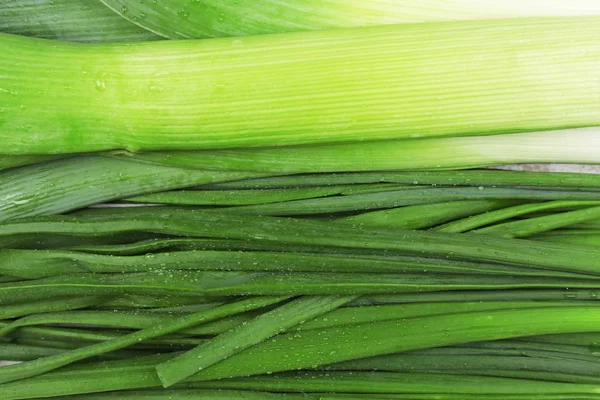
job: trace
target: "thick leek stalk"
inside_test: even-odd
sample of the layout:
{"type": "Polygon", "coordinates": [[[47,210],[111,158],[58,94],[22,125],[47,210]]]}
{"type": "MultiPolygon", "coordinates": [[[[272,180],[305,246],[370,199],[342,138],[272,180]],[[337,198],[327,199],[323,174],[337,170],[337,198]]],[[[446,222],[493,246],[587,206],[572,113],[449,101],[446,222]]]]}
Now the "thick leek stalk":
{"type": "Polygon", "coordinates": [[[431,136],[481,135],[600,125],[600,86],[597,72],[600,68],[600,17],[575,17],[397,25],[195,41],[163,41],[133,44],[88,45],[52,42],[8,35],[1,36],[0,135],[4,155],[86,152],[119,149],[137,151],[315,144],[384,139],[400,139],[431,136]]]}

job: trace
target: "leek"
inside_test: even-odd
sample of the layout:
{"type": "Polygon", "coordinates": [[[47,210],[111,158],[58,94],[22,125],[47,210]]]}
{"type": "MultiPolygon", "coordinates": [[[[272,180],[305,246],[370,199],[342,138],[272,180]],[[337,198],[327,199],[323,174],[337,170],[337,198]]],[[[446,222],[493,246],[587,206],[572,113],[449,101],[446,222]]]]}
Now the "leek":
{"type": "Polygon", "coordinates": [[[596,105],[600,90],[594,71],[600,69],[600,19],[592,17],[569,17],[397,25],[221,39],[90,45],[55,42],[9,35],[0,35],[4,56],[0,61],[0,75],[4,76],[0,93],[3,154],[58,154],[123,149],[131,151],[170,150],[321,144],[384,139],[403,139],[430,136],[482,135],[592,126],[600,124],[600,112],[596,105]]]}

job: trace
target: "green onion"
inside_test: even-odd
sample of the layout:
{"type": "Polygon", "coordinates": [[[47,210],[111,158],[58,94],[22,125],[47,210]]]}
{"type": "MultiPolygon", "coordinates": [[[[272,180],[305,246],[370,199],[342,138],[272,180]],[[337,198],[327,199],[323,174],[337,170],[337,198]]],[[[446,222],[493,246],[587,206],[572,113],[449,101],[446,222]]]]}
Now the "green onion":
{"type": "Polygon", "coordinates": [[[340,219],[338,222],[357,224],[361,224],[372,226],[394,227],[404,229],[423,229],[469,216],[494,210],[499,208],[503,208],[516,203],[516,201],[506,200],[462,200],[430,204],[401,207],[385,210],[368,212],[340,219]]]}
{"type": "Polygon", "coordinates": [[[321,396],[308,394],[274,393],[255,391],[219,390],[197,389],[175,389],[171,390],[149,391],[126,391],[101,394],[79,395],[64,397],[56,397],[56,400],[112,400],[116,399],[121,400],[320,400],[321,396]]]}
{"type": "Polygon", "coordinates": [[[600,164],[600,142],[597,128],[582,128],[578,129],[500,135],[400,140],[390,140],[315,146],[290,146],[278,148],[229,149],[214,151],[183,151],[125,154],[122,156],[163,164],[194,168],[227,170],[248,170],[265,173],[290,174],[302,173],[391,170],[437,170],[460,169],[506,164],[559,162],[600,164]]]}
{"type": "Polygon", "coordinates": [[[585,209],[555,214],[518,221],[507,222],[499,225],[479,229],[474,232],[486,234],[499,235],[506,237],[528,237],[538,233],[550,231],[556,229],[565,227],[579,223],[597,219],[600,215],[600,207],[590,207],[585,209]]]}
{"type": "Polygon", "coordinates": [[[533,341],[545,343],[568,345],[584,346],[587,350],[592,352],[593,356],[597,358],[597,352],[600,342],[600,332],[594,332],[592,333],[567,334],[557,335],[548,335],[529,337],[528,339],[533,341]]]}
{"type": "Polygon", "coordinates": [[[270,251],[222,251],[200,250],[164,252],[133,256],[118,256],[59,250],[26,250],[4,249],[0,256],[0,271],[5,274],[23,279],[35,279],[87,273],[107,274],[112,273],[141,273],[154,271],[162,274],[179,273],[184,270],[197,271],[230,271],[292,273],[307,272],[322,273],[340,273],[340,278],[349,273],[367,274],[372,273],[401,274],[438,273],[479,275],[484,274],[520,276],[546,276],[570,278],[591,278],[598,274],[586,275],[571,273],[494,263],[469,262],[427,257],[414,257],[395,255],[365,255],[353,253],[349,250],[345,253],[339,254],[330,249],[331,253],[294,252],[291,246],[288,252],[270,251]]]}
{"type": "Polygon", "coordinates": [[[586,385],[551,382],[544,382],[522,379],[510,379],[490,377],[444,374],[395,373],[377,372],[333,372],[323,372],[293,373],[262,377],[205,382],[198,387],[213,388],[264,390],[286,392],[291,391],[314,392],[320,393],[325,392],[358,393],[388,393],[392,394],[403,393],[436,393],[440,392],[452,394],[492,394],[496,395],[529,393],[534,394],[557,394],[570,395],[574,393],[581,394],[597,394],[599,388],[597,384],[586,385]]]}
{"type": "Polygon", "coordinates": [[[600,242],[600,231],[583,231],[557,230],[533,236],[532,239],[552,242],[567,243],[573,243],[579,245],[586,245],[597,246],[600,242]]]}
{"type": "MultiPolygon", "coordinates": [[[[251,387],[254,392],[262,387],[272,391],[287,391],[294,387],[304,392],[339,391],[349,393],[370,393],[374,391],[386,393],[394,393],[390,398],[415,398],[415,391],[429,394],[422,399],[430,399],[433,394],[442,392],[449,397],[447,387],[455,388],[450,392],[461,393],[453,399],[464,399],[464,392],[473,392],[485,398],[497,398],[499,392],[491,392],[496,389],[503,393],[501,398],[520,399],[563,399],[565,395],[579,393],[581,398],[593,398],[597,385],[578,385],[553,382],[537,382],[532,380],[434,374],[369,373],[302,372],[298,373],[241,379],[193,383],[187,383],[184,387],[230,386],[243,387],[251,387]],[[390,377],[382,387],[371,384],[385,377],[390,377]],[[479,386],[483,386],[489,390],[484,392],[479,386]],[[517,397],[513,397],[509,392],[514,392],[517,397]],[[342,379],[320,379],[326,377],[342,379]],[[402,392],[411,397],[403,397],[402,392]],[[337,382],[342,383],[334,389],[337,382]],[[351,376],[355,381],[350,384],[351,376]]],[[[160,382],[154,371],[154,365],[172,356],[151,356],[134,360],[116,361],[70,366],[57,371],[23,381],[0,385],[0,392],[6,400],[24,399],[153,387],[160,386],[160,382]]],[[[147,391],[139,392],[119,392],[72,397],[81,399],[112,398],[124,394],[147,393],[161,399],[161,393],[172,393],[153,390],[151,394],[147,391]]],[[[357,397],[363,399],[368,395],[362,394],[357,397]]]]}
{"type": "Polygon", "coordinates": [[[276,240],[282,244],[326,246],[336,248],[349,248],[399,251],[415,254],[460,259],[498,262],[560,270],[597,274],[600,254],[586,246],[561,245],[554,243],[531,242],[478,235],[457,235],[440,232],[428,232],[378,228],[357,227],[325,222],[284,218],[275,218],[221,214],[210,211],[170,208],[138,207],[131,209],[98,210],[79,215],[26,218],[0,224],[0,239],[11,239],[14,235],[47,234],[66,234],[74,236],[90,236],[99,237],[116,233],[137,232],[149,232],[185,236],[267,241],[276,240]]]}
{"type": "Polygon", "coordinates": [[[482,227],[513,218],[541,211],[558,210],[572,208],[580,208],[598,205],[594,202],[564,201],[551,201],[549,202],[517,205],[476,215],[446,224],[435,228],[435,230],[442,232],[455,233],[467,232],[482,227]]]}
{"type": "Polygon", "coordinates": [[[570,17],[396,25],[195,41],[164,41],[129,44],[86,45],[54,42],[8,35],[0,36],[5,55],[0,62],[0,73],[3,77],[2,95],[4,111],[1,139],[4,154],[57,154],[122,149],[133,151],[196,149],[336,143],[352,141],[462,135],[495,134],[599,125],[600,117],[595,101],[600,93],[594,71],[600,67],[599,19],[592,17],[570,17]]]}
{"type": "Polygon", "coordinates": [[[550,308],[488,311],[374,322],[315,330],[280,335],[273,340],[264,342],[197,373],[193,379],[209,380],[229,377],[253,375],[315,367],[336,362],[413,350],[457,344],[540,334],[582,332],[593,332],[597,330],[597,311],[586,307],[550,308]],[[271,356],[278,353],[278,357],[271,356]]]}
{"type": "Polygon", "coordinates": [[[208,310],[183,316],[165,325],[158,325],[109,341],[91,345],[85,348],[71,351],[32,361],[0,368],[0,382],[8,382],[38,375],[80,360],[132,345],[138,342],[171,333],[203,322],[217,319],[228,315],[266,306],[283,300],[283,298],[267,297],[263,298],[247,298],[238,302],[208,310]]]}
{"type": "Polygon", "coordinates": [[[0,197],[3,201],[0,207],[0,220],[35,215],[45,215],[61,213],[94,204],[113,200],[130,195],[147,193],[196,185],[252,177],[253,173],[206,171],[170,167],[95,156],[81,156],[36,164],[8,170],[0,171],[0,197]]]}
{"type": "MultiPolygon", "coordinates": [[[[600,189],[600,175],[594,174],[570,173],[548,173],[499,170],[466,170],[464,171],[437,171],[433,172],[413,171],[403,172],[399,171],[328,173],[268,177],[236,181],[202,186],[207,189],[258,189],[281,188],[360,184],[389,183],[408,185],[457,186],[482,186],[486,187],[505,186],[516,188],[528,187],[533,188],[582,190],[586,191],[600,189]]],[[[186,154],[195,154],[191,152],[186,154]]]]}
{"type": "MultiPolygon", "coordinates": [[[[159,324],[174,320],[180,313],[175,314],[135,309],[134,311],[128,310],[93,310],[45,313],[38,314],[18,319],[5,326],[2,331],[5,332],[27,326],[50,325],[82,325],[93,327],[128,329],[144,329],[159,324]]],[[[233,315],[222,319],[179,331],[181,333],[199,335],[211,335],[224,332],[257,316],[258,312],[245,312],[247,313],[233,315]]]]}
{"type": "Polygon", "coordinates": [[[433,188],[384,191],[343,196],[337,196],[298,200],[276,203],[234,207],[228,208],[221,212],[251,215],[293,216],[298,215],[302,216],[332,213],[353,212],[414,205],[437,203],[441,201],[478,200],[484,199],[493,200],[504,200],[508,199],[525,200],[590,200],[597,201],[600,197],[600,191],[580,191],[502,188],[481,187],[433,188]]]}
{"type": "Polygon", "coordinates": [[[348,185],[344,186],[336,186],[318,187],[298,188],[246,190],[181,190],[147,194],[140,196],[126,198],[125,202],[141,203],[189,205],[220,206],[252,205],[257,204],[265,204],[304,199],[317,198],[344,194],[343,193],[358,185],[348,185]]]}
{"type": "Polygon", "coordinates": [[[157,365],[156,370],[163,386],[167,387],[179,382],[199,371],[204,369],[236,354],[294,326],[335,309],[354,299],[356,296],[346,296],[332,297],[326,296],[324,297],[301,297],[266,313],[214,338],[206,343],[182,354],[170,360],[157,365]]]}
{"type": "MultiPolygon", "coordinates": [[[[482,393],[472,394],[449,394],[442,391],[437,393],[423,394],[410,394],[376,395],[349,395],[327,394],[319,398],[319,400],[408,400],[431,400],[432,396],[437,400],[497,400],[498,396],[495,394],[482,393]]],[[[502,400],[565,400],[564,395],[548,394],[508,394],[502,395],[502,400]]],[[[590,394],[576,396],[582,400],[591,400],[600,399],[600,395],[590,394]]]]}
{"type": "Polygon", "coordinates": [[[75,274],[0,285],[0,301],[10,305],[17,297],[27,301],[44,301],[61,295],[74,297],[83,295],[112,296],[140,295],[162,297],[197,296],[210,299],[226,296],[255,295],[325,295],[409,293],[414,292],[464,290],[569,288],[586,289],[597,292],[600,288],[600,281],[596,277],[579,279],[558,277],[522,276],[517,279],[508,275],[477,275],[433,273],[427,274],[408,273],[396,274],[342,273],[331,274],[321,273],[287,273],[178,271],[159,271],[125,274],[75,274]]]}
{"type": "Polygon", "coordinates": [[[73,298],[63,298],[59,296],[40,304],[41,303],[16,302],[16,304],[4,304],[0,310],[0,318],[2,319],[19,317],[39,313],[44,313],[55,312],[65,310],[71,310],[89,307],[90,306],[101,304],[108,299],[104,297],[84,296],[73,298]]]}
{"type": "Polygon", "coordinates": [[[2,360],[15,361],[28,361],[57,354],[62,352],[62,350],[54,348],[37,346],[33,346],[11,343],[2,343],[0,346],[0,357],[2,360]]]}
{"type": "MultiPolygon", "coordinates": [[[[329,312],[321,318],[312,319],[289,329],[291,331],[301,331],[368,322],[417,317],[431,315],[452,314],[485,310],[583,306],[595,307],[597,305],[581,301],[568,300],[542,302],[526,301],[441,302],[399,304],[362,307],[357,308],[351,307],[342,308],[329,312]]],[[[151,311],[137,310],[133,311],[107,310],[87,310],[36,314],[21,318],[6,325],[0,330],[0,334],[7,334],[16,329],[29,326],[50,325],[68,326],[73,325],[83,325],[93,327],[128,329],[143,329],[159,324],[165,324],[176,319],[180,313],[173,315],[151,311]]],[[[233,315],[215,321],[206,323],[179,331],[180,334],[193,335],[210,335],[221,334],[239,325],[246,324],[261,313],[254,311],[233,315]]]]}

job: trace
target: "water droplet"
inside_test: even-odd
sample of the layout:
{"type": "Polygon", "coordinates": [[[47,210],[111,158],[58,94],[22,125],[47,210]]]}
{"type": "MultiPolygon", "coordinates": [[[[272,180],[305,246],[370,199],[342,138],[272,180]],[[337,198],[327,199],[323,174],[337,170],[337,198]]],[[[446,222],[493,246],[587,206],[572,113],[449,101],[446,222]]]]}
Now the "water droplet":
{"type": "Polygon", "coordinates": [[[144,13],[140,13],[139,19],[140,17],[140,19],[144,19],[146,18],[146,14],[144,13]]]}
{"type": "Polygon", "coordinates": [[[95,82],[95,86],[96,90],[101,91],[105,91],[107,87],[106,86],[106,73],[102,72],[97,75],[94,84],[95,82]]]}
{"type": "Polygon", "coordinates": [[[187,10],[183,9],[182,9],[177,12],[179,13],[177,13],[180,18],[187,20],[189,17],[189,12],[187,10]]]}
{"type": "Polygon", "coordinates": [[[129,10],[127,6],[123,5],[121,8],[121,14],[126,14],[129,10]]]}
{"type": "Polygon", "coordinates": [[[4,93],[9,94],[12,96],[16,96],[17,94],[17,92],[8,90],[6,89],[0,88],[0,93],[4,93]]]}

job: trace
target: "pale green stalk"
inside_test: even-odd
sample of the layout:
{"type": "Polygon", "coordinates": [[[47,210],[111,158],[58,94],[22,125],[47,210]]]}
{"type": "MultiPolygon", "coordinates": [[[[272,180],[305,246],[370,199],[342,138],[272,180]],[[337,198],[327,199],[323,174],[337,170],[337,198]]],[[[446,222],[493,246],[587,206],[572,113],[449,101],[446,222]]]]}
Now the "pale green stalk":
{"type": "Polygon", "coordinates": [[[406,170],[436,170],[461,169],[506,164],[563,162],[561,163],[600,164],[600,131],[597,127],[565,130],[484,136],[373,141],[316,146],[290,146],[279,148],[228,149],[215,151],[180,151],[133,154],[125,153],[120,157],[129,157],[157,163],[192,168],[226,170],[245,170],[284,174],[365,171],[406,170]]]}
{"type": "MultiPolygon", "coordinates": [[[[472,136],[600,125],[597,101],[600,91],[595,71],[600,70],[600,17],[574,17],[570,18],[534,18],[395,25],[219,39],[88,45],[50,41],[0,34],[0,75],[4,76],[0,93],[2,154],[57,154],[125,149],[130,151],[191,150],[241,147],[330,144],[355,141],[416,138],[430,136],[472,136]]],[[[589,157],[597,161],[599,152],[585,152],[592,143],[573,147],[579,152],[571,161],[590,162],[589,157]]],[[[490,163],[490,153],[482,160],[478,154],[469,164],[490,163]]]]}

